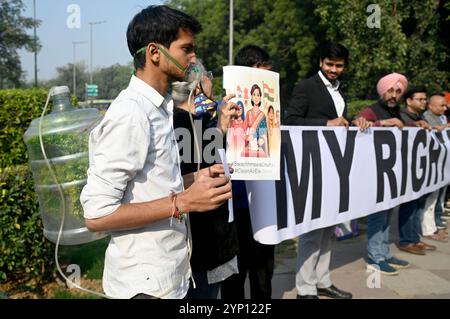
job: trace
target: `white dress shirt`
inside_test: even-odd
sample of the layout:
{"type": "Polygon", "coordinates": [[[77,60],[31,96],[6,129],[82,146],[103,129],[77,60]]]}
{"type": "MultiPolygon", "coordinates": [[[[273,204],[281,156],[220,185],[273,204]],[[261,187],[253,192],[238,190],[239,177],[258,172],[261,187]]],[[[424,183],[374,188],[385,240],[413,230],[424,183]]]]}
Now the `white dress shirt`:
{"type": "MultiPolygon", "coordinates": [[[[127,89],[123,90],[111,105],[99,125],[91,132],[89,142],[89,160],[88,179],[80,197],[86,219],[94,219],[113,213],[121,204],[145,202],[169,196],[171,191],[181,192],[183,188],[178,162],[178,152],[172,124],[173,103],[169,95],[166,99],[150,86],[133,75],[127,89]]],[[[111,240],[106,251],[103,279],[103,289],[108,296],[119,298],[130,298],[139,293],[144,293],[160,298],[183,298],[188,291],[191,272],[189,263],[187,231],[186,223],[173,220],[171,225],[169,217],[134,230],[115,231],[111,233],[111,240]]]]}
{"type": "Polygon", "coordinates": [[[335,106],[338,117],[341,117],[343,114],[345,106],[345,102],[342,96],[339,91],[340,82],[337,79],[334,84],[334,85],[324,76],[320,70],[319,70],[318,74],[322,80],[331,96],[335,106]]]}

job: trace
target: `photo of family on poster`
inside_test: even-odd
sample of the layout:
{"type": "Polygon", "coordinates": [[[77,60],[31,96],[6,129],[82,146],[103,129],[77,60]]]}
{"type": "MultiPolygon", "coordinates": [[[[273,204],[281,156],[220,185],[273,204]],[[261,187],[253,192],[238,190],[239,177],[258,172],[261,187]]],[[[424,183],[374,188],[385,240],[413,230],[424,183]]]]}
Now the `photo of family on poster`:
{"type": "Polygon", "coordinates": [[[227,160],[234,164],[237,174],[235,179],[278,179],[280,144],[280,125],[279,80],[278,73],[270,71],[238,66],[226,66],[224,70],[224,87],[227,93],[236,93],[236,103],[238,107],[238,116],[231,120],[227,139],[227,160]]]}

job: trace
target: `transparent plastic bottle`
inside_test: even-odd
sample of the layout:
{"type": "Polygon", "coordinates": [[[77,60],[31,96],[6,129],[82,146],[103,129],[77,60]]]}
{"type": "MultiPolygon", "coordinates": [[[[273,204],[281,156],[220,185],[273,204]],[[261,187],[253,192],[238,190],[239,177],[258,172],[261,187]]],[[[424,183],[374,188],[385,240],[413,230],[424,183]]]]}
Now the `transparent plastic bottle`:
{"type": "Polygon", "coordinates": [[[72,106],[70,99],[70,92],[67,86],[53,87],[50,94],[53,104],[52,112],[42,118],[41,132],[47,160],[41,150],[39,135],[39,117],[33,120],[24,135],[24,140],[27,146],[29,161],[32,171],[35,184],[35,189],[38,196],[40,211],[44,226],[44,236],[51,241],[56,243],[61,225],[64,205],[65,209],[64,225],[60,241],[60,245],[75,245],[90,242],[105,237],[107,234],[90,232],[85,226],[82,207],[79,198],[82,189],[86,183],[87,177],[87,171],[89,163],[88,146],[89,133],[103,117],[96,108],[78,109],[72,106]],[[47,165],[48,160],[56,176],[56,182],[47,165]],[[65,200],[62,204],[60,188],[63,192],[65,200]]]}

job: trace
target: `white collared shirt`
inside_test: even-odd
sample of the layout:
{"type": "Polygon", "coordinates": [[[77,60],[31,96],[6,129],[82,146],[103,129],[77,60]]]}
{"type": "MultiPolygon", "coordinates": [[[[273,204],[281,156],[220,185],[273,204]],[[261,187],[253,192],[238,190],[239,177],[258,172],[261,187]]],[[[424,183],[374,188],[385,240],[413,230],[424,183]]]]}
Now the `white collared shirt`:
{"type": "MultiPolygon", "coordinates": [[[[164,98],[155,90],[137,77],[133,76],[127,89],[123,90],[110,106],[103,119],[91,132],[89,142],[89,160],[88,181],[82,192],[80,199],[84,209],[85,218],[94,219],[113,213],[121,204],[145,202],[167,197],[171,191],[181,192],[183,188],[178,162],[178,152],[172,124],[173,102],[169,96],[164,98]]],[[[130,298],[139,293],[143,293],[162,298],[183,298],[188,291],[190,274],[186,223],[173,221],[172,226],[169,218],[158,221],[136,230],[115,231],[111,233],[111,240],[106,251],[103,279],[103,289],[108,296],[119,298],[130,298]]]]}
{"type": "Polygon", "coordinates": [[[318,74],[322,80],[331,96],[335,106],[338,117],[341,117],[343,114],[345,106],[345,102],[342,96],[339,91],[339,87],[340,83],[337,79],[334,85],[324,76],[320,70],[319,70],[318,74]]]}

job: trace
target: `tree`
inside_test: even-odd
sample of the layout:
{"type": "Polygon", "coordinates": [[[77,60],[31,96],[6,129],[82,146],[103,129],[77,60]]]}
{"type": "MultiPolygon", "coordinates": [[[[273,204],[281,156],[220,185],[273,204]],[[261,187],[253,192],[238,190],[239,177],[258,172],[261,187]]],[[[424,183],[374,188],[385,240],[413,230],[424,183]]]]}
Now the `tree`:
{"type": "MultiPolygon", "coordinates": [[[[292,88],[299,78],[310,74],[313,65],[317,69],[318,60],[313,61],[314,53],[317,49],[316,40],[321,38],[316,36],[319,21],[314,15],[313,9],[311,2],[291,0],[235,0],[234,27],[234,43],[235,53],[246,44],[253,44],[258,45],[267,50],[273,59],[275,70],[280,72],[282,99],[292,88]]],[[[203,31],[196,38],[198,50],[197,55],[203,60],[206,67],[212,69],[216,75],[221,75],[223,66],[228,64],[228,40],[229,12],[228,1],[221,1],[207,0],[203,1],[181,0],[171,0],[169,4],[196,17],[202,23],[203,31]]],[[[221,86],[215,80],[214,93],[217,94],[217,88],[221,86]]]]}
{"type": "Polygon", "coordinates": [[[98,85],[99,94],[98,99],[113,99],[117,97],[121,91],[127,87],[130,81],[131,73],[133,67],[131,63],[127,65],[114,64],[114,65],[96,70],[93,75],[93,79],[94,83],[98,85]]]}
{"type": "MultiPolygon", "coordinates": [[[[132,67],[131,63],[128,65],[115,64],[111,66],[94,70],[93,79],[94,83],[98,85],[98,95],[97,99],[114,99],[121,91],[127,87],[130,79],[132,67]]],[[[73,63],[69,63],[65,65],[57,68],[57,76],[53,79],[52,79],[43,84],[48,87],[67,85],[72,92],[73,80],[73,63]]],[[[84,62],[76,63],[76,95],[78,100],[81,101],[85,100],[86,94],[85,84],[89,82],[89,73],[86,65],[84,62]]]]}
{"type": "MultiPolygon", "coordinates": [[[[371,99],[376,98],[375,86],[379,77],[394,71],[403,73],[408,76],[412,84],[425,86],[431,90],[448,90],[448,85],[450,57],[448,35],[450,2],[442,0],[409,1],[405,0],[381,0],[376,2],[381,10],[381,21],[380,28],[368,28],[367,21],[371,14],[366,8],[374,1],[346,0],[339,1],[331,0],[235,0],[234,27],[235,52],[244,45],[251,43],[267,49],[274,61],[275,71],[279,72],[282,95],[282,103],[297,81],[311,75],[318,70],[319,64],[318,48],[326,40],[341,42],[350,50],[350,64],[343,82],[345,93],[351,99],[371,99]]],[[[220,76],[222,66],[228,64],[228,47],[229,1],[168,0],[168,4],[196,17],[203,26],[203,32],[197,36],[197,55],[204,60],[206,67],[214,70],[220,76]]],[[[218,78],[215,82],[215,95],[220,84],[218,78]]]]}
{"type": "Polygon", "coordinates": [[[350,68],[347,73],[346,79],[343,83],[349,96],[360,98],[372,98],[376,97],[375,85],[380,77],[391,72],[399,72],[405,74],[412,84],[425,86],[431,90],[440,90],[448,89],[447,84],[449,76],[448,68],[449,62],[449,46],[444,43],[443,31],[448,29],[448,21],[445,16],[445,9],[448,15],[448,3],[444,8],[444,1],[434,0],[413,1],[401,0],[392,1],[388,0],[377,1],[381,13],[380,28],[368,28],[367,21],[369,14],[366,10],[371,1],[364,1],[350,0],[337,2],[332,0],[313,0],[316,6],[315,12],[320,18],[321,24],[326,31],[326,39],[341,42],[350,50],[350,68]]]}
{"type": "Polygon", "coordinates": [[[67,65],[56,68],[57,72],[56,78],[50,80],[44,83],[44,86],[48,87],[57,86],[62,86],[64,85],[69,87],[72,94],[75,94],[78,100],[85,100],[85,84],[89,82],[89,74],[85,62],[75,63],[76,73],[76,93],[72,92],[73,82],[73,63],[68,63],[67,65]]]}
{"type": "Polygon", "coordinates": [[[20,86],[21,82],[21,78],[23,73],[19,56],[17,50],[23,48],[31,52],[39,50],[39,44],[34,42],[34,37],[26,34],[26,30],[39,25],[39,21],[36,21],[31,18],[22,17],[21,14],[24,6],[21,0],[0,0],[0,89],[10,87],[20,86]]]}

